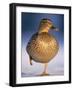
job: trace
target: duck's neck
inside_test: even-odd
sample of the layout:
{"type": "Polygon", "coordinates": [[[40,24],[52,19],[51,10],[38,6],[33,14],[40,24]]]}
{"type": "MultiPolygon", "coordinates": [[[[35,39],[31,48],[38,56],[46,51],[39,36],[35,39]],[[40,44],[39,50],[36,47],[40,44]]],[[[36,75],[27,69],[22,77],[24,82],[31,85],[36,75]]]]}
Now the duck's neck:
{"type": "Polygon", "coordinates": [[[37,33],[48,33],[49,30],[47,29],[39,29],[39,32],[37,33]]]}

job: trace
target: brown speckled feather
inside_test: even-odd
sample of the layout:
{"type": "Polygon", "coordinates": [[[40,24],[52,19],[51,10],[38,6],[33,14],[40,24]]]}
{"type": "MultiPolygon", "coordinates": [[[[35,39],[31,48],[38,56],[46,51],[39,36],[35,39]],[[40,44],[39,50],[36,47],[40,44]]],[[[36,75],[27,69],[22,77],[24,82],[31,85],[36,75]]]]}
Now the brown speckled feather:
{"type": "Polygon", "coordinates": [[[33,35],[29,41],[27,45],[26,49],[29,55],[30,56],[31,56],[34,61],[42,63],[46,63],[50,61],[57,53],[59,48],[58,44],[54,36],[47,33],[41,33],[39,34],[37,33],[33,35]]]}

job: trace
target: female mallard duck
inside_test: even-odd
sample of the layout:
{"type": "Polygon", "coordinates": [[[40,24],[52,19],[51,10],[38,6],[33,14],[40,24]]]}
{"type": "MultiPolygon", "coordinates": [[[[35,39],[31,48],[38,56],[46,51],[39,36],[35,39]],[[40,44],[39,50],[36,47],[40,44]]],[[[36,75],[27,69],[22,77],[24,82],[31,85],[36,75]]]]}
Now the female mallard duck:
{"type": "Polygon", "coordinates": [[[49,31],[55,29],[53,30],[58,30],[56,29],[55,28],[51,20],[49,19],[42,19],[39,26],[39,31],[32,36],[27,45],[26,49],[29,55],[30,61],[31,66],[32,64],[32,60],[33,60],[40,63],[44,63],[45,65],[44,71],[42,75],[48,75],[47,71],[46,70],[48,62],[52,60],[53,56],[54,58],[57,53],[59,48],[59,47],[58,43],[53,35],[50,34],[49,31]]]}

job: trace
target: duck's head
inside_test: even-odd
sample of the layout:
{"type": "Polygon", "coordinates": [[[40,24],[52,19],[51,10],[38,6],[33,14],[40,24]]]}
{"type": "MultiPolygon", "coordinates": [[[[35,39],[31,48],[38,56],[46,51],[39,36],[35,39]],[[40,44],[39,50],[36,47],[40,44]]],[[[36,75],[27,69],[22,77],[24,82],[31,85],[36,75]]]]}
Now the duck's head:
{"type": "Polygon", "coordinates": [[[48,34],[49,30],[53,30],[58,31],[58,29],[54,26],[52,21],[49,19],[42,19],[39,26],[39,33],[46,32],[47,32],[48,34]]]}

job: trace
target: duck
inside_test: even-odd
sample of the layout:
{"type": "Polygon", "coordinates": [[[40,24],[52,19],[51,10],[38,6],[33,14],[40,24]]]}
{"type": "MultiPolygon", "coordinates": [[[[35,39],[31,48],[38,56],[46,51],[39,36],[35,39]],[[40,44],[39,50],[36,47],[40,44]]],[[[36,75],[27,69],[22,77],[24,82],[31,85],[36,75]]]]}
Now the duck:
{"type": "Polygon", "coordinates": [[[31,66],[32,64],[32,60],[38,63],[40,63],[44,64],[44,70],[42,74],[40,75],[42,76],[49,75],[49,73],[47,71],[48,64],[52,59],[53,61],[53,58],[57,55],[59,48],[59,44],[55,37],[55,36],[50,33],[51,29],[53,31],[58,31],[58,30],[54,25],[52,20],[50,19],[44,18],[42,19],[41,19],[37,32],[33,34],[29,41],[28,42],[27,47],[26,45],[26,50],[28,54],[30,63],[31,66]]]}

